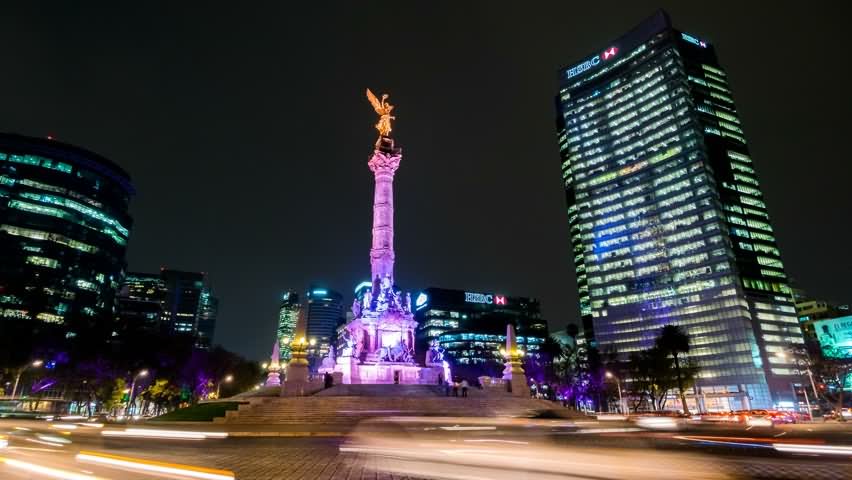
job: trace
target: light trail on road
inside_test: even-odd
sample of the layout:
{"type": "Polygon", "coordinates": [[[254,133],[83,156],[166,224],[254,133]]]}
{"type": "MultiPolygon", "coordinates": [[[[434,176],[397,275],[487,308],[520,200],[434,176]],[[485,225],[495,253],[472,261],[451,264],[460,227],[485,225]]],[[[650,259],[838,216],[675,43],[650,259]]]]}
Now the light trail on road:
{"type": "Polygon", "coordinates": [[[202,467],[191,466],[159,461],[142,459],[95,452],[83,451],[76,455],[76,461],[95,464],[111,467],[116,467],[136,471],[176,475],[207,480],[233,480],[235,477],[233,472],[202,467]]]}

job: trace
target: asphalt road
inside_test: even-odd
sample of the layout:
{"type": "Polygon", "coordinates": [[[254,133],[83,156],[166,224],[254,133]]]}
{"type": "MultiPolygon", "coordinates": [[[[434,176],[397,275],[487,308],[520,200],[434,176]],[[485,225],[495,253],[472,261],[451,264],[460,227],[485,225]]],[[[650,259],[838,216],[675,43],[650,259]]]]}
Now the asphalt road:
{"type": "MultiPolygon", "coordinates": [[[[8,448],[0,448],[0,479],[30,479],[57,478],[74,480],[163,478],[254,479],[352,479],[371,478],[509,479],[558,478],[593,479],[714,479],[719,478],[852,479],[852,427],[820,424],[770,428],[706,425],[687,425],[678,430],[659,430],[625,422],[508,419],[430,418],[379,419],[362,423],[345,435],[320,437],[220,437],[193,433],[193,427],[166,427],[178,433],[150,431],[127,432],[125,426],[98,426],[76,421],[48,422],[0,421],[0,434],[8,437],[8,448]],[[164,438],[178,435],[190,438],[164,438]]],[[[308,433],[310,425],[296,429],[308,433]]]]}

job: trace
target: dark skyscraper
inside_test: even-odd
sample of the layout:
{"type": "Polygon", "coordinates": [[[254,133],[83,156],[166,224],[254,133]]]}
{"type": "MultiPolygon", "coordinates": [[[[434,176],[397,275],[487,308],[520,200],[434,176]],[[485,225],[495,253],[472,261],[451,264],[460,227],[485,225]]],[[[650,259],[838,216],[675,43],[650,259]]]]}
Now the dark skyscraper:
{"type": "Polygon", "coordinates": [[[131,321],[138,311],[148,311],[149,317],[156,308],[154,303],[160,303],[162,307],[160,328],[166,331],[189,334],[196,338],[196,346],[200,348],[209,348],[212,344],[218,312],[218,299],[214,296],[206,274],[201,272],[187,272],[168,269],[162,269],[159,275],[135,273],[129,276],[125,286],[122,290],[122,309],[129,317],[121,319],[126,324],[131,321]]]}
{"type": "Polygon", "coordinates": [[[726,73],[718,61],[713,46],[696,36],[673,29],[668,15],[660,11],[633,30],[560,72],[557,124],[572,243],[585,334],[592,335],[599,348],[616,350],[621,356],[649,348],[663,325],[680,325],[691,335],[691,356],[702,367],[698,383],[702,393],[690,399],[706,399],[706,407],[726,410],[752,407],[792,406],[790,383],[796,376],[790,359],[781,356],[787,345],[803,343],[787,279],[726,73]]]}
{"type": "Polygon", "coordinates": [[[219,299],[213,295],[212,289],[207,286],[202,292],[200,297],[196,337],[197,341],[197,346],[203,348],[209,348],[212,344],[215,333],[219,307],[219,299]]]}
{"type": "Polygon", "coordinates": [[[205,274],[198,272],[188,272],[166,269],[162,269],[161,275],[168,291],[168,295],[166,303],[166,321],[174,332],[196,333],[198,324],[198,315],[201,305],[201,297],[205,287],[205,274]]]}
{"type": "Polygon", "coordinates": [[[128,272],[119,292],[119,308],[120,328],[125,329],[129,332],[141,329],[159,331],[163,326],[165,304],[168,292],[164,282],[159,274],[152,274],[128,272]]]}
{"type": "Polygon", "coordinates": [[[328,354],[331,345],[336,344],[336,328],[344,322],[344,310],[341,294],[330,289],[319,287],[311,287],[306,294],[305,311],[307,327],[307,339],[309,343],[308,354],[312,367],[318,366],[318,362],[328,354]]]}
{"type": "Polygon", "coordinates": [[[46,324],[60,325],[70,337],[96,325],[108,333],[117,310],[117,293],[125,274],[125,252],[131,226],[128,205],[134,191],[127,173],[106,158],[81,148],[55,141],[0,133],[0,268],[0,323],[29,322],[24,328],[37,329],[46,324]]]}

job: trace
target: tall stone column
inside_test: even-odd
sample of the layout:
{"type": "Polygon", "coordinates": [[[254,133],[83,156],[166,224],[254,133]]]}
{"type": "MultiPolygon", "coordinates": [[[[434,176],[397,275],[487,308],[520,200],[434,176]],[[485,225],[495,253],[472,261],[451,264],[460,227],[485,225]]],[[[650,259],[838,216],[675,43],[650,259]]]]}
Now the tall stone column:
{"type": "Polygon", "coordinates": [[[302,309],[298,317],[293,339],[291,343],[291,358],[288,364],[287,373],[281,395],[303,395],[305,386],[308,381],[309,375],[309,363],[307,359],[307,349],[308,345],[306,337],[307,323],[304,309],[302,309]]]}
{"type": "Polygon", "coordinates": [[[393,284],[394,253],[393,242],[394,233],[393,228],[393,181],[395,172],[398,168],[401,160],[401,149],[393,147],[393,139],[382,137],[368,163],[369,167],[374,174],[375,184],[373,215],[372,246],[370,251],[372,279],[377,277],[381,280],[388,276],[393,284]]]}
{"type": "Polygon", "coordinates": [[[507,325],[506,346],[505,354],[506,358],[504,365],[503,379],[508,391],[514,396],[529,397],[530,393],[529,386],[522,365],[523,355],[518,348],[514,327],[511,323],[507,325]]]}

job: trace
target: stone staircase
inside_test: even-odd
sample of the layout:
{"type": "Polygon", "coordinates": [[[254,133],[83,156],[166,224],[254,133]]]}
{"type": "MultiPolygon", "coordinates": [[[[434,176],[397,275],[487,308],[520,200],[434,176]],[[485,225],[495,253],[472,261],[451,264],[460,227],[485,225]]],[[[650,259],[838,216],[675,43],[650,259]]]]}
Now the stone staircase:
{"type": "MultiPolygon", "coordinates": [[[[552,402],[507,395],[487,395],[480,391],[472,390],[473,395],[467,398],[444,396],[443,390],[436,386],[418,386],[431,388],[425,392],[419,389],[401,389],[402,395],[377,395],[382,389],[367,389],[366,395],[345,395],[360,390],[334,387],[314,396],[298,397],[270,397],[252,398],[248,404],[240,405],[238,410],[226,412],[226,417],[215,418],[214,423],[240,424],[353,424],[365,418],[391,416],[456,416],[461,417],[530,416],[541,411],[557,408],[552,402]]],[[[403,387],[400,385],[383,385],[382,387],[403,387]]],[[[355,385],[347,385],[342,387],[355,387],[355,385]]]]}
{"type": "Polygon", "coordinates": [[[392,384],[340,384],[318,392],[313,396],[320,397],[333,396],[388,397],[426,397],[445,396],[445,387],[437,385],[414,385],[392,384]]]}

